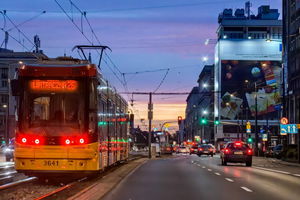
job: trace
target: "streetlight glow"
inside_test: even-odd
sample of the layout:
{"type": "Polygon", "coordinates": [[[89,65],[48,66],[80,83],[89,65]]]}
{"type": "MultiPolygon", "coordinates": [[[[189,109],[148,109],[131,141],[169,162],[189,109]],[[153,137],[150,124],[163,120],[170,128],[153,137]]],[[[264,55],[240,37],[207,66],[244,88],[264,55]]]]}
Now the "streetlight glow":
{"type": "Polygon", "coordinates": [[[208,58],[209,57],[206,56],[202,57],[202,61],[206,62],[207,60],[208,62],[208,58]]]}
{"type": "Polygon", "coordinates": [[[208,86],[208,84],[207,83],[203,83],[203,88],[207,88],[208,86]]]}
{"type": "Polygon", "coordinates": [[[207,110],[203,110],[202,114],[203,112],[203,115],[207,115],[208,113],[208,111],[207,110]]]}

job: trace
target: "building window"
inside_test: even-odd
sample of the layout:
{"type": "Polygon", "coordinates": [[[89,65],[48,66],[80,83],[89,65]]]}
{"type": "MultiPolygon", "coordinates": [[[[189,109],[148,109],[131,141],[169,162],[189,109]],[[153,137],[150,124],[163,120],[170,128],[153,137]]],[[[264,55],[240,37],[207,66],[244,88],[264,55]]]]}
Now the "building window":
{"type": "Polygon", "coordinates": [[[1,78],[3,79],[7,79],[8,77],[8,68],[1,68],[0,72],[1,70],[1,78]]]}
{"type": "Polygon", "coordinates": [[[0,98],[1,103],[4,104],[8,103],[8,95],[1,95],[0,98]]]}
{"type": "Polygon", "coordinates": [[[8,81],[6,80],[2,80],[1,83],[1,87],[8,87],[8,81]]]}

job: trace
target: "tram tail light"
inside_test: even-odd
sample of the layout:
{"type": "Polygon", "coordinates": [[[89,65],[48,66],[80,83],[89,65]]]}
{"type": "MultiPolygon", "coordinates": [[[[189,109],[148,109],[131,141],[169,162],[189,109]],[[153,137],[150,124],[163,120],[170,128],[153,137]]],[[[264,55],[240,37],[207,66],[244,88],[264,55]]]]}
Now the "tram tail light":
{"type": "Polygon", "coordinates": [[[35,141],[35,144],[40,144],[40,140],[39,139],[35,139],[34,143],[35,141]]]}

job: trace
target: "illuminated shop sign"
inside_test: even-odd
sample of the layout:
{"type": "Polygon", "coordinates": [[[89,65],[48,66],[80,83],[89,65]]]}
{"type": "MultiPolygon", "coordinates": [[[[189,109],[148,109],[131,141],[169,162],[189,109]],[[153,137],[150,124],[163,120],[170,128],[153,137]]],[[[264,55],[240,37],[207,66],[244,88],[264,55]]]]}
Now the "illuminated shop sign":
{"type": "Polygon", "coordinates": [[[72,80],[31,80],[29,83],[31,90],[36,91],[44,91],[61,92],[73,92],[77,90],[78,86],[78,81],[72,80]]]}

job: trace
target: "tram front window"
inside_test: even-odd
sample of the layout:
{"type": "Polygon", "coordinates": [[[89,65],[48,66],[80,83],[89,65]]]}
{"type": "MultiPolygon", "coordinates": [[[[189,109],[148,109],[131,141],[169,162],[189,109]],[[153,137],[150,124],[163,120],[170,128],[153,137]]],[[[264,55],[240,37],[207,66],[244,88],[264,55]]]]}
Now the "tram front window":
{"type": "Polygon", "coordinates": [[[32,89],[32,88],[24,92],[24,97],[22,101],[22,110],[26,112],[21,113],[21,122],[23,129],[29,129],[41,127],[63,127],[82,130],[84,129],[84,110],[85,100],[83,92],[79,86],[76,90],[68,91],[60,90],[59,92],[57,88],[52,92],[52,88],[48,89],[48,88],[45,89],[46,86],[50,87],[50,86],[43,83],[44,85],[44,91],[32,89]]]}
{"type": "Polygon", "coordinates": [[[82,114],[80,107],[82,107],[82,103],[78,101],[80,98],[78,94],[52,94],[48,96],[39,96],[35,95],[31,98],[30,125],[31,127],[44,126],[62,126],[60,125],[66,126],[79,127],[81,123],[82,119],[79,117],[83,115],[82,114]]]}

